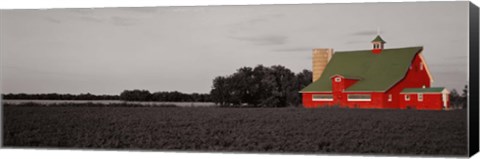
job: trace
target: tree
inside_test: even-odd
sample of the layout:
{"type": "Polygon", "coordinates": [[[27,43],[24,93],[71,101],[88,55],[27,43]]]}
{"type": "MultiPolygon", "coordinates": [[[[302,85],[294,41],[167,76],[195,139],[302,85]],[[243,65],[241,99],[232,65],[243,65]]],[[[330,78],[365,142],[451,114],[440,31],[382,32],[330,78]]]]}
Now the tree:
{"type": "Polygon", "coordinates": [[[271,92],[271,84],[267,81],[267,77],[268,77],[271,71],[271,68],[265,67],[262,65],[257,65],[253,70],[253,77],[252,82],[249,86],[250,93],[252,94],[251,104],[256,107],[261,106],[267,106],[264,100],[270,96],[269,92],[271,92]]]}
{"type": "Polygon", "coordinates": [[[460,103],[460,96],[456,90],[457,89],[452,89],[454,90],[450,91],[449,97],[450,101],[450,104],[454,107],[459,108],[461,104],[460,103]]]}
{"type": "Polygon", "coordinates": [[[229,90],[227,86],[227,79],[224,77],[223,77],[219,76],[221,77],[216,77],[213,81],[213,85],[210,94],[214,103],[224,106],[228,103],[230,96],[229,90]]]}
{"type": "Polygon", "coordinates": [[[307,85],[311,82],[306,78],[311,79],[311,72],[305,70],[297,76],[289,69],[279,65],[269,67],[265,67],[262,65],[257,65],[255,68],[243,67],[239,69],[231,75],[223,77],[217,77],[213,80],[213,84],[210,96],[213,101],[218,104],[231,106],[235,105],[237,106],[245,104],[256,107],[282,107],[294,105],[298,105],[300,102],[300,94],[297,92],[304,87],[299,86],[307,85]]]}
{"type": "Polygon", "coordinates": [[[468,104],[468,87],[466,84],[463,90],[461,95],[454,89],[450,91],[449,100],[450,98],[450,104],[454,107],[462,109],[466,109],[468,104]]]}
{"type": "Polygon", "coordinates": [[[468,104],[468,85],[465,85],[463,91],[462,89],[461,102],[461,107],[464,109],[466,109],[468,104]]]}
{"type": "Polygon", "coordinates": [[[292,92],[291,96],[295,98],[292,99],[293,104],[297,106],[300,106],[302,103],[302,95],[298,92],[302,89],[309,85],[312,81],[312,72],[308,70],[304,69],[303,71],[297,74],[296,73],[294,87],[295,87],[294,92],[292,92]]]}
{"type": "Polygon", "coordinates": [[[268,77],[274,79],[268,82],[272,86],[271,90],[271,94],[270,98],[267,98],[270,103],[267,103],[270,105],[276,107],[284,107],[293,104],[291,100],[292,95],[292,91],[294,91],[294,86],[295,74],[288,69],[283,66],[278,65],[270,67],[272,68],[271,75],[268,77]]]}
{"type": "Polygon", "coordinates": [[[468,85],[465,85],[463,90],[462,91],[462,97],[467,97],[468,95],[468,85]]]}
{"type": "Polygon", "coordinates": [[[124,90],[120,95],[120,99],[122,100],[131,101],[149,101],[150,99],[151,94],[150,93],[148,90],[139,90],[135,89],[137,90],[131,90],[133,91],[128,90],[124,90]]]}

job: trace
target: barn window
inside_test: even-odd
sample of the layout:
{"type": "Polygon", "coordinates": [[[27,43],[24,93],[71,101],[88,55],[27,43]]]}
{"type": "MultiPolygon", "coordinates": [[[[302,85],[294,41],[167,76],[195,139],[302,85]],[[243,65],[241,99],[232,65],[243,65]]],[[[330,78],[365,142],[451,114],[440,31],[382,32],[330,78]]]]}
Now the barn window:
{"type": "Polygon", "coordinates": [[[371,95],[369,94],[349,94],[348,97],[348,101],[371,101],[371,95]]]}
{"type": "Polygon", "coordinates": [[[419,66],[420,70],[423,70],[423,63],[421,61],[419,66]]]}
{"type": "Polygon", "coordinates": [[[335,82],[340,82],[341,80],[341,78],[340,77],[336,77],[335,80],[335,82]]]}
{"type": "Polygon", "coordinates": [[[388,97],[388,101],[391,102],[392,100],[392,94],[389,94],[388,97]]]}
{"type": "Polygon", "coordinates": [[[315,94],[312,96],[312,100],[315,101],[333,101],[333,95],[331,94],[315,94]]]}
{"type": "Polygon", "coordinates": [[[410,95],[406,94],[408,95],[405,95],[405,101],[410,101],[410,95]]]}
{"type": "Polygon", "coordinates": [[[423,95],[424,94],[420,93],[417,95],[418,101],[423,101],[423,95]]]}

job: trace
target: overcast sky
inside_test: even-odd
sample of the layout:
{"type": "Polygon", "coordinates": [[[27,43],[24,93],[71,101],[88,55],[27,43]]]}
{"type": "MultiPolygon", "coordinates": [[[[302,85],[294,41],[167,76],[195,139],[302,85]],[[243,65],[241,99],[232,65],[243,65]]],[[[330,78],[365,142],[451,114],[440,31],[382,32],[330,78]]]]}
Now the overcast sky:
{"type": "Polygon", "coordinates": [[[363,50],[372,48],[370,42],[376,36],[378,27],[388,48],[424,46],[423,54],[434,78],[433,86],[442,86],[459,90],[467,83],[468,37],[468,2],[423,2],[419,3],[390,3],[344,4],[236,6],[117,8],[25,10],[2,10],[0,16],[1,81],[3,93],[72,93],[117,94],[126,89],[145,89],[151,91],[173,91],[206,93],[210,91],[213,78],[231,74],[243,66],[254,67],[260,63],[266,66],[283,65],[295,72],[311,68],[311,48],[332,48],[336,51],[363,50]]]}

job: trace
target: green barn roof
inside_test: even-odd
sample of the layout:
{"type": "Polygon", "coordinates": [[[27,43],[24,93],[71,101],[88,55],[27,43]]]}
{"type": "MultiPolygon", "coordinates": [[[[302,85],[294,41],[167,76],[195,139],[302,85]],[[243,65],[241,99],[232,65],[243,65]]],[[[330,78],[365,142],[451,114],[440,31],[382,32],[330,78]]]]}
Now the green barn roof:
{"type": "Polygon", "coordinates": [[[393,86],[405,76],[408,69],[416,54],[420,52],[423,48],[421,47],[410,47],[408,48],[385,49],[379,54],[373,54],[371,50],[355,51],[336,52],[330,60],[320,78],[303,89],[299,92],[332,92],[332,83],[330,77],[334,75],[341,75],[345,77],[358,77],[361,79],[344,91],[349,92],[357,92],[361,91],[376,92],[382,92],[386,91],[393,86]]]}
{"type": "Polygon", "coordinates": [[[401,91],[401,93],[407,94],[410,93],[440,93],[446,88],[442,87],[432,87],[430,88],[406,88],[401,91]]]}

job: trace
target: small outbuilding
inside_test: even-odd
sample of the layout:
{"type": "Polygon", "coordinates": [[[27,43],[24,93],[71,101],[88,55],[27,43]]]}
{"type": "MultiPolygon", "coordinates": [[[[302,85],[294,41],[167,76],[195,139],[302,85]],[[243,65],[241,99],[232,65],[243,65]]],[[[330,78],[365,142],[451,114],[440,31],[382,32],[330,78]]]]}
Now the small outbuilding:
{"type": "Polygon", "coordinates": [[[420,109],[437,110],[448,109],[449,104],[449,91],[446,89],[442,87],[435,87],[430,88],[405,88],[400,94],[403,98],[400,103],[400,107],[403,109],[420,109]]]}

